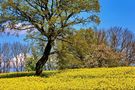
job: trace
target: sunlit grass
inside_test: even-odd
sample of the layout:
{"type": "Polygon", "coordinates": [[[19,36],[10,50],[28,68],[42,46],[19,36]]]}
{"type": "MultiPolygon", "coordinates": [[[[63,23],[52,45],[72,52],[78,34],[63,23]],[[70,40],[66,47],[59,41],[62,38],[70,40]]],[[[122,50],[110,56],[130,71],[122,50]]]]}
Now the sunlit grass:
{"type": "Polygon", "coordinates": [[[60,71],[45,71],[41,77],[33,76],[35,72],[31,72],[17,73],[17,76],[16,73],[2,74],[0,76],[1,77],[0,82],[0,90],[135,90],[135,68],[133,67],[120,67],[118,68],[102,68],[84,69],[72,69],[60,71]]]}

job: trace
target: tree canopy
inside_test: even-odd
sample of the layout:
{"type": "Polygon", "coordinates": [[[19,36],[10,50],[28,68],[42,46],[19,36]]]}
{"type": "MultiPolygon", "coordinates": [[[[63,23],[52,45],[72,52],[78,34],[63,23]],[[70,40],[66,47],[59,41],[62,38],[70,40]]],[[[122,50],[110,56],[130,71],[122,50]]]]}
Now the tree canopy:
{"type": "Polygon", "coordinates": [[[9,21],[8,25],[7,25],[3,27],[8,27],[14,29],[20,30],[24,30],[29,29],[33,31],[34,29],[32,28],[36,28],[40,33],[42,35],[46,38],[47,43],[45,48],[44,53],[40,60],[37,62],[36,67],[36,73],[37,75],[41,74],[43,66],[46,62],[48,59],[48,55],[49,57],[54,42],[56,39],[63,40],[67,35],[67,31],[71,29],[70,28],[76,25],[80,25],[81,24],[85,25],[91,23],[99,23],[100,21],[98,15],[98,13],[100,10],[99,0],[1,0],[0,7],[0,21],[1,23],[9,21]]]}

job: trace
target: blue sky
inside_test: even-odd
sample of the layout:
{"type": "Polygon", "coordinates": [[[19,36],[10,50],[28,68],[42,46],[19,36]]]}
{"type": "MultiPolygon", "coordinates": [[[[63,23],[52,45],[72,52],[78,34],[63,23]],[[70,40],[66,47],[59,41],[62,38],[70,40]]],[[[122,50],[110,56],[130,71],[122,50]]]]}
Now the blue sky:
{"type": "Polygon", "coordinates": [[[99,26],[97,27],[102,28],[108,28],[114,26],[120,26],[126,28],[127,28],[132,31],[135,32],[135,0],[100,0],[101,9],[100,16],[101,22],[99,26]]]}
{"type": "Polygon", "coordinates": [[[3,35],[1,36],[0,37],[0,42],[2,43],[7,42],[11,43],[16,42],[21,42],[25,40],[23,40],[25,36],[24,35],[18,36],[20,37],[12,36],[3,35]]]}
{"type": "MultiPolygon", "coordinates": [[[[107,29],[114,26],[119,26],[124,28],[128,28],[130,30],[135,33],[135,0],[100,0],[101,10],[100,14],[99,14],[101,21],[100,26],[99,24],[98,28],[103,28],[107,29]]],[[[0,38],[0,42],[4,42],[9,41],[7,42],[19,41],[23,41],[23,38],[21,38],[25,36],[20,37],[22,36],[18,37],[11,37],[3,36],[1,37],[0,38]]]]}

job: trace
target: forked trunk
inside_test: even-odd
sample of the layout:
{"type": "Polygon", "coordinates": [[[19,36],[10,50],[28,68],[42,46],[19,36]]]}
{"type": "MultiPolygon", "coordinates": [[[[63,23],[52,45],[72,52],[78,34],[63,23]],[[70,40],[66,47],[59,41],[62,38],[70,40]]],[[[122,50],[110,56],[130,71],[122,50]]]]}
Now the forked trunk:
{"type": "Polygon", "coordinates": [[[43,71],[43,67],[47,61],[50,54],[51,48],[52,48],[51,41],[48,41],[48,42],[45,48],[43,55],[40,59],[36,64],[36,71],[35,75],[39,76],[42,72],[43,71]]]}

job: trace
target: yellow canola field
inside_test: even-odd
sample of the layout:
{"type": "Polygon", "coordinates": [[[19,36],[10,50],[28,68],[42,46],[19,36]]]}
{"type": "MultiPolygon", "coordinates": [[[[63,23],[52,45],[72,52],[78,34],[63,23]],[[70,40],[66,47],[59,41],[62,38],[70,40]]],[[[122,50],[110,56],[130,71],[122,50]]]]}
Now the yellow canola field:
{"type": "MultiPolygon", "coordinates": [[[[29,76],[17,77],[13,77],[13,75],[9,78],[0,78],[0,90],[135,90],[135,67],[120,67],[116,68],[102,68],[84,69],[72,69],[60,71],[47,71],[43,73],[49,75],[47,76],[38,77],[36,76],[29,76]]],[[[7,75],[5,74],[1,74],[0,77],[5,75],[5,76],[7,75]]],[[[24,73],[19,73],[18,76],[22,74],[24,75],[24,73]]],[[[10,72],[8,75],[6,76],[10,76],[10,72]]],[[[11,74],[13,74],[12,72],[11,74]]]]}

